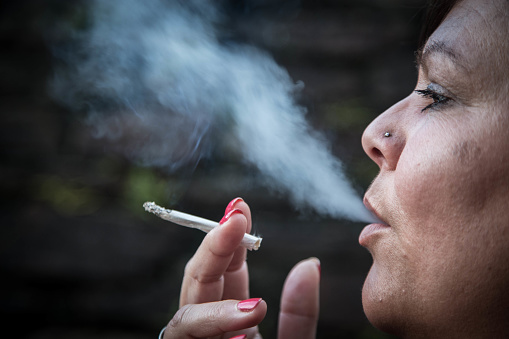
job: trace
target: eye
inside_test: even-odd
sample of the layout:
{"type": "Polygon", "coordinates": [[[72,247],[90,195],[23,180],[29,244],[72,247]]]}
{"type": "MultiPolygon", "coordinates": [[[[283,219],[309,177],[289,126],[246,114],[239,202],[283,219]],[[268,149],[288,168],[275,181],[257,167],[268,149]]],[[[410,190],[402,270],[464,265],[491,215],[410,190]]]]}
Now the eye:
{"type": "Polygon", "coordinates": [[[430,98],[434,101],[428,105],[421,110],[421,112],[423,112],[429,109],[434,108],[434,109],[444,105],[445,104],[449,102],[450,98],[438,92],[441,92],[436,84],[429,84],[426,89],[419,90],[415,90],[414,92],[426,98],[430,98]]]}

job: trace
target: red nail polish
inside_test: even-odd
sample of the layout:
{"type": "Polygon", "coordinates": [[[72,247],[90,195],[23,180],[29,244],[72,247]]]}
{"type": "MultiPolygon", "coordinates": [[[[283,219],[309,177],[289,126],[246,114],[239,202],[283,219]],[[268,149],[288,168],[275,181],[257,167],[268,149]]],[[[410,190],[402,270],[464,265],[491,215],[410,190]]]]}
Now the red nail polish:
{"type": "Polygon", "coordinates": [[[243,212],[239,209],[233,209],[224,216],[223,217],[220,221],[219,224],[221,225],[230,219],[231,216],[235,214],[243,214],[243,212]]]}
{"type": "Polygon", "coordinates": [[[230,202],[227,206],[224,214],[226,215],[233,209],[234,205],[238,202],[243,201],[243,199],[239,197],[238,197],[230,201],[230,202]]]}
{"type": "Polygon", "coordinates": [[[239,335],[229,338],[232,339],[246,339],[247,337],[247,335],[245,334],[241,334],[243,335],[239,335]]]}
{"type": "Polygon", "coordinates": [[[237,308],[241,311],[248,312],[253,310],[262,300],[262,298],[252,298],[250,299],[244,300],[238,303],[237,308]]]}

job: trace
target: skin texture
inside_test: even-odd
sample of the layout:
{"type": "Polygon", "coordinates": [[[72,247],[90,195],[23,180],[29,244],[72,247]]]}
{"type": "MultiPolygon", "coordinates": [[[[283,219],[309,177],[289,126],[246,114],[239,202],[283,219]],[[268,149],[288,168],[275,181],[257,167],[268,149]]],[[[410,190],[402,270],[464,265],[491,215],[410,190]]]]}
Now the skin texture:
{"type": "MultiPolygon", "coordinates": [[[[427,92],[414,92],[379,116],[366,130],[362,140],[365,151],[380,166],[380,172],[365,195],[365,201],[385,223],[360,239],[373,256],[373,264],[363,287],[363,306],[368,319],[379,328],[405,338],[509,338],[509,245],[509,105],[508,101],[509,57],[509,4],[507,0],[465,0],[456,5],[428,41],[419,58],[419,73],[416,89],[427,92]],[[387,130],[392,136],[383,137],[387,130]]],[[[242,214],[235,214],[222,226],[210,232],[186,267],[181,296],[181,308],[168,325],[164,338],[193,338],[214,337],[225,338],[244,333],[253,339],[260,336],[256,326],[265,316],[267,305],[263,300],[250,312],[241,312],[236,306],[239,301],[249,297],[246,250],[238,247],[243,233],[250,230],[251,221],[249,208],[245,202],[237,201],[234,207],[242,210],[242,214]]],[[[316,259],[309,259],[296,265],[288,277],[282,293],[279,338],[314,338],[318,308],[319,267],[316,259]]]]}
{"type": "MultiPolygon", "coordinates": [[[[190,338],[230,338],[237,335],[247,334],[249,338],[261,338],[257,325],[264,319],[268,306],[263,300],[251,311],[241,311],[237,306],[240,301],[250,298],[248,269],[246,261],[246,249],[239,246],[244,233],[251,231],[251,213],[248,205],[241,199],[235,199],[226,207],[225,216],[231,209],[239,209],[241,213],[235,213],[226,221],[206,235],[201,245],[186,266],[181,291],[180,303],[181,307],[168,324],[163,339],[190,338]]],[[[315,258],[310,258],[299,263],[293,268],[286,280],[281,299],[279,334],[280,339],[292,338],[310,339],[315,338],[319,309],[320,262],[315,258]]]]}
{"type": "Polygon", "coordinates": [[[509,91],[509,2],[505,0],[484,1],[466,0],[457,4],[429,39],[419,58],[418,90],[431,89],[442,96],[426,97],[414,92],[387,110],[368,126],[362,140],[365,151],[379,166],[380,172],[365,195],[365,200],[386,224],[361,242],[373,255],[373,263],[363,288],[363,307],[368,318],[376,327],[403,337],[420,338],[496,338],[509,337],[509,207],[509,104],[507,99],[509,91]],[[392,137],[383,137],[388,130],[392,137]]]}

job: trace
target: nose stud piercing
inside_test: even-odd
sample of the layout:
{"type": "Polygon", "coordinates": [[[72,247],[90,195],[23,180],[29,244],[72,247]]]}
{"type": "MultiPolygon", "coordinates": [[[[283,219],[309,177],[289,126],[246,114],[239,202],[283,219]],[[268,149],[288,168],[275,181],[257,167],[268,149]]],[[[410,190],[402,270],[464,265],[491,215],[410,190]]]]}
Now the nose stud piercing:
{"type": "Polygon", "coordinates": [[[391,133],[389,132],[385,132],[384,135],[384,137],[390,137],[391,135],[391,133]]]}

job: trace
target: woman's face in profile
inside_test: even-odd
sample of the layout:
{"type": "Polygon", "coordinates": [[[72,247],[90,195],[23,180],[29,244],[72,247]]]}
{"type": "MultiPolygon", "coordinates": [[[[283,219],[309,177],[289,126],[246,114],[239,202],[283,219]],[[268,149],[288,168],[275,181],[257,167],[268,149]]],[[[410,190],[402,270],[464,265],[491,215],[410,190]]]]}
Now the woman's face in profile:
{"type": "Polygon", "coordinates": [[[469,336],[476,337],[469,325],[481,330],[493,329],[509,322],[509,189],[509,2],[505,0],[486,1],[466,0],[456,5],[428,41],[420,54],[417,90],[379,116],[366,130],[363,136],[363,145],[366,152],[380,166],[380,173],[366,194],[365,200],[389,227],[379,227],[373,233],[361,235],[361,243],[373,254],[373,264],[363,288],[363,305],[369,320],[377,327],[403,336],[420,334],[424,337],[448,336],[446,330],[453,330],[455,336],[460,335],[458,328],[464,328],[469,336]]]}

